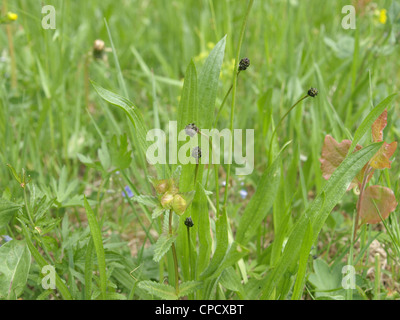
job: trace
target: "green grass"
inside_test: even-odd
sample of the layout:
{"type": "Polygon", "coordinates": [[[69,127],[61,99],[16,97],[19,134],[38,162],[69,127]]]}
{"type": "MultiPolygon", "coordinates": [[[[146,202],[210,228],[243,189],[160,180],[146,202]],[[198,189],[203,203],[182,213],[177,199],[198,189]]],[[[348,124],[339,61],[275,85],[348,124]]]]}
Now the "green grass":
{"type": "MultiPolygon", "coordinates": [[[[44,30],[41,25],[43,14],[31,0],[3,1],[3,8],[18,14],[18,20],[0,26],[0,251],[0,259],[7,259],[13,251],[23,259],[0,277],[0,299],[181,299],[400,299],[400,220],[398,207],[383,223],[362,226],[357,232],[357,242],[352,242],[357,195],[346,191],[348,184],[381,145],[371,143],[370,126],[384,109],[388,109],[388,124],[384,132],[385,142],[400,141],[399,79],[400,1],[376,1],[378,9],[387,8],[387,20],[384,25],[365,7],[357,8],[357,30],[346,30],[341,27],[342,8],[348,1],[327,1],[322,7],[318,0],[296,1],[231,1],[225,0],[129,1],[46,1],[56,9],[56,30],[44,30]],[[168,130],[168,121],[177,121],[178,130],[195,121],[200,129],[223,128],[254,129],[254,171],[248,176],[235,176],[236,164],[204,165],[182,165],[178,192],[191,204],[182,212],[165,206],[153,184],[156,179],[171,179],[178,165],[151,165],[146,162],[147,131],[154,128],[168,130]],[[320,160],[324,138],[328,133],[338,141],[349,139],[354,141],[348,156],[329,181],[323,180],[320,160]],[[346,290],[341,287],[342,267],[351,263],[356,269],[356,290],[346,290]],[[42,270],[48,263],[56,268],[56,290],[42,288],[42,270]],[[312,87],[318,88],[318,96],[301,101],[281,123],[282,116],[312,87]],[[107,48],[103,59],[93,58],[93,42],[102,38],[107,48]],[[237,74],[238,60],[247,56],[252,63],[248,69],[237,74]],[[189,216],[195,225],[189,231],[184,222],[189,216]],[[137,197],[123,196],[127,185],[137,197]],[[350,154],[358,142],[365,148],[350,154]],[[379,257],[375,256],[374,246],[381,248],[379,257]],[[4,234],[14,239],[6,245],[4,234]]],[[[376,171],[371,183],[390,187],[399,200],[400,163],[395,152],[391,169],[376,171]]]]}

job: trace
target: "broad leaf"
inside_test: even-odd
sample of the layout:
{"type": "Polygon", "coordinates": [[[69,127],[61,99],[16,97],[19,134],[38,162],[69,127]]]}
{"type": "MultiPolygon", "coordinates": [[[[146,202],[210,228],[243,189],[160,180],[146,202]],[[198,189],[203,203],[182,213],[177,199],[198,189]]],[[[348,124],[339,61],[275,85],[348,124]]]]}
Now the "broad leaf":
{"type": "Polygon", "coordinates": [[[363,193],[363,196],[360,203],[360,211],[361,223],[375,224],[381,221],[380,214],[382,217],[382,219],[386,219],[389,215],[392,212],[396,209],[397,205],[396,199],[392,190],[386,187],[375,185],[367,187],[363,193]]]}
{"type": "MultiPolygon", "coordinates": [[[[339,166],[343,161],[348,153],[350,147],[352,142],[349,140],[344,140],[339,143],[330,135],[326,135],[322,149],[322,156],[320,160],[321,164],[321,168],[324,178],[328,180],[334,172],[339,166]]],[[[362,170],[362,172],[355,177],[349,187],[349,190],[358,185],[361,184],[363,178],[363,174],[365,170],[365,166],[362,170]]],[[[355,149],[360,150],[363,146],[357,145],[355,149]]]]}
{"type": "Polygon", "coordinates": [[[390,158],[394,153],[397,147],[397,142],[393,142],[389,144],[385,142],[382,146],[378,151],[372,158],[369,165],[375,169],[378,169],[391,168],[391,163],[390,158]]]}
{"type": "Polygon", "coordinates": [[[383,113],[378,117],[372,125],[372,136],[373,142],[378,142],[383,141],[383,131],[387,124],[387,110],[385,109],[383,113]]]}
{"type": "Polygon", "coordinates": [[[31,263],[31,254],[25,242],[23,241],[12,240],[0,247],[0,298],[12,299],[15,300],[23,291],[25,287],[31,263]]]}

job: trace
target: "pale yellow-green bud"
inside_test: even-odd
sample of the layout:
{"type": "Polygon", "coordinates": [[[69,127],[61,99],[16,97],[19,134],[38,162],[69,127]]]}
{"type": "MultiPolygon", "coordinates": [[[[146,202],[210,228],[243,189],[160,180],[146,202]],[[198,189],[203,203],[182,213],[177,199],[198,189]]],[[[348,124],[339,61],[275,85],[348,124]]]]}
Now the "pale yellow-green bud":
{"type": "Polygon", "coordinates": [[[187,207],[188,203],[187,202],[181,195],[177,194],[173,197],[172,206],[172,208],[175,213],[179,215],[182,215],[185,211],[187,207]]]}

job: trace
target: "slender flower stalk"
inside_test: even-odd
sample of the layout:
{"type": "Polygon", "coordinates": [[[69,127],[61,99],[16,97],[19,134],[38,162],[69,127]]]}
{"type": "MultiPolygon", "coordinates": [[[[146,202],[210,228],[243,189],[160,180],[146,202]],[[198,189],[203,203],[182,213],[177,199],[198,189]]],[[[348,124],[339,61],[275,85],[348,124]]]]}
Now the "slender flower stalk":
{"type": "MultiPolygon", "coordinates": [[[[179,277],[178,264],[177,255],[175,247],[175,243],[173,242],[171,247],[172,249],[174,263],[175,275],[175,287],[176,293],[178,296],[179,292],[179,277]]],[[[172,219],[173,213],[172,215],[172,210],[169,210],[169,232],[171,236],[173,234],[172,227],[172,219]]]]}
{"type": "Polygon", "coordinates": [[[274,130],[270,141],[269,154],[269,163],[271,163],[272,159],[272,146],[273,140],[278,129],[283,121],[294,108],[302,101],[309,97],[313,97],[317,96],[318,92],[318,90],[314,88],[311,88],[306,95],[301,98],[295,103],[292,106],[283,116],[278,123],[274,130]]]}
{"type": "MultiPolygon", "coordinates": [[[[246,26],[248,17],[253,4],[254,0],[249,0],[246,13],[243,20],[240,35],[238,44],[236,52],[235,65],[237,65],[239,61],[239,57],[244,36],[246,26]]],[[[236,94],[237,80],[238,72],[235,70],[233,74],[232,100],[231,106],[230,125],[230,131],[233,132],[234,118],[234,113],[236,98],[236,94]]],[[[226,186],[228,186],[229,182],[231,168],[231,164],[227,163],[226,180],[226,186]]],[[[224,207],[227,203],[228,193],[228,187],[226,187],[224,197],[224,207]]],[[[229,158],[232,158],[233,141],[231,141],[229,149],[229,158]]]]}

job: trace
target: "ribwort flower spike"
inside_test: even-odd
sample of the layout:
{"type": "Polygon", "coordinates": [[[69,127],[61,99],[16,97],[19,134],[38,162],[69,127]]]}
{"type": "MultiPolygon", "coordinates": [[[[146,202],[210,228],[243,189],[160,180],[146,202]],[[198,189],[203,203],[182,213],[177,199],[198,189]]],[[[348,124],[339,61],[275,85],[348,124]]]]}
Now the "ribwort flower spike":
{"type": "Polygon", "coordinates": [[[184,224],[189,228],[193,227],[194,225],[193,221],[191,217],[187,217],[185,220],[184,224]]]}
{"type": "Polygon", "coordinates": [[[198,127],[194,124],[196,123],[192,123],[188,124],[185,128],[185,133],[191,137],[195,136],[198,132],[199,134],[199,130],[198,127]]]}
{"type": "Polygon", "coordinates": [[[247,57],[242,59],[241,59],[239,63],[239,71],[243,71],[247,69],[250,65],[250,61],[247,57]]]}
{"type": "Polygon", "coordinates": [[[198,147],[193,148],[192,153],[192,157],[196,159],[198,161],[201,157],[201,151],[200,147],[196,146],[198,147]]]}
{"type": "Polygon", "coordinates": [[[310,88],[308,91],[308,96],[313,97],[317,96],[318,94],[318,90],[315,88],[310,88]]]}

